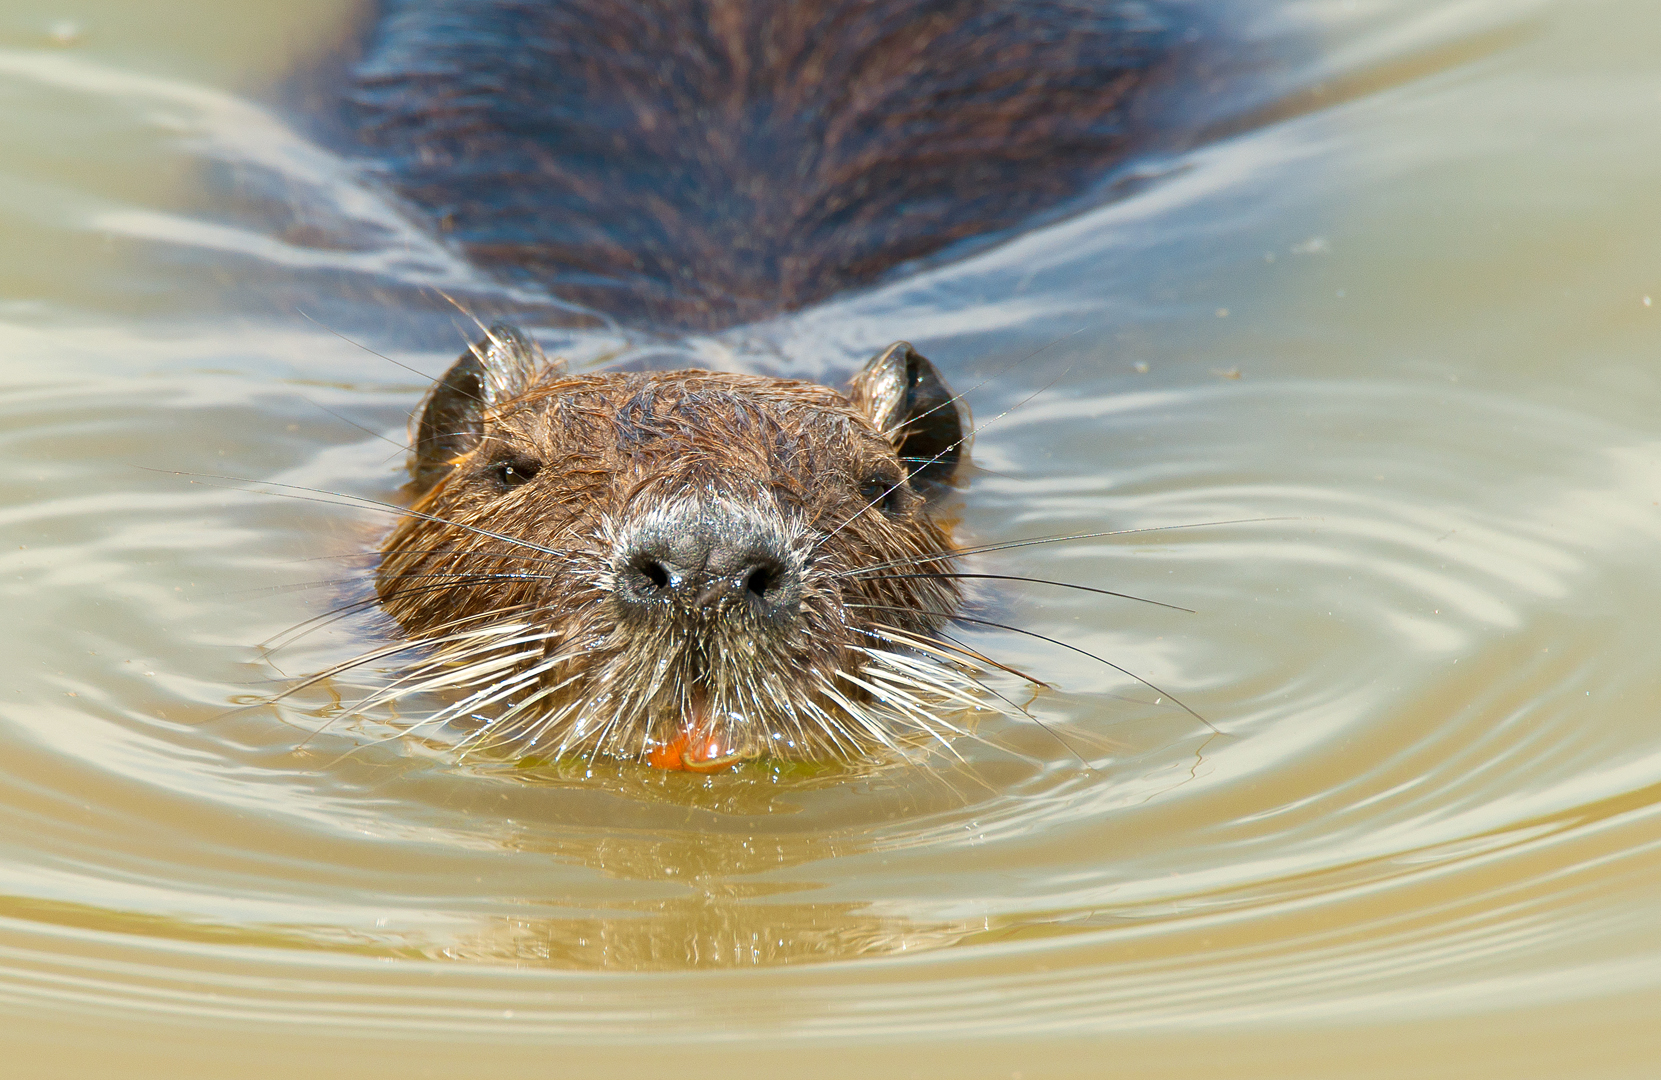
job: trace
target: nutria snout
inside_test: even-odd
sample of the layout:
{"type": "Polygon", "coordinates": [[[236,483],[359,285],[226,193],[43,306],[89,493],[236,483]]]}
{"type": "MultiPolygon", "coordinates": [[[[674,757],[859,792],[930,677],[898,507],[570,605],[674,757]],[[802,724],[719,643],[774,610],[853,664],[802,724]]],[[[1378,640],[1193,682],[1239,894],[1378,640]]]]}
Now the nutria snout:
{"type": "Polygon", "coordinates": [[[809,557],[781,516],[760,511],[750,504],[700,497],[650,511],[619,543],[613,567],[611,601],[619,619],[644,627],[651,619],[689,618],[702,613],[725,614],[727,609],[741,609],[746,617],[781,626],[796,617],[802,597],[803,576],[809,557]]]}
{"type": "Polygon", "coordinates": [[[954,549],[938,503],[964,458],[968,414],[931,363],[902,341],[873,358],[842,393],[814,383],[708,371],[571,374],[516,329],[496,326],[437,382],[420,413],[412,472],[417,501],[383,546],[376,586],[386,611],[432,652],[402,688],[467,690],[439,718],[466,722],[469,744],[650,761],[661,766],[705,769],[760,756],[793,759],[864,757],[953,730],[936,706],[965,699],[972,684],[969,659],[938,636],[960,599],[949,569],[954,549]]]}

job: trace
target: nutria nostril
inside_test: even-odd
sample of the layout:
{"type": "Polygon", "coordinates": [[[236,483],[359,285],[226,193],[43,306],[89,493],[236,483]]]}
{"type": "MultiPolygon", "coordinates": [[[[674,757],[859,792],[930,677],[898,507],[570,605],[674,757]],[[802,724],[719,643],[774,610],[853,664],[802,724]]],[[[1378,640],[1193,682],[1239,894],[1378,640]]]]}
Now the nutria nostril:
{"type": "Polygon", "coordinates": [[[647,586],[653,590],[664,590],[670,586],[672,580],[669,571],[658,561],[648,558],[633,565],[632,569],[646,580],[647,586]]]}
{"type": "Polygon", "coordinates": [[[802,555],[792,554],[787,523],[746,500],[700,499],[654,508],[620,541],[614,595],[623,605],[641,608],[670,604],[679,609],[706,610],[730,601],[744,601],[749,609],[768,617],[788,616],[799,597],[802,555]]]}

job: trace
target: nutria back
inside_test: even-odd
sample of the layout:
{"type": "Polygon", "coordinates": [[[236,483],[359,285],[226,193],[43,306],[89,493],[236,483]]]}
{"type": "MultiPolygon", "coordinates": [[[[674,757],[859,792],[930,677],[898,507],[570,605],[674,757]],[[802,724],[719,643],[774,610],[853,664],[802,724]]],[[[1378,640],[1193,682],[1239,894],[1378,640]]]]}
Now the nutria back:
{"type": "Polygon", "coordinates": [[[537,281],[564,298],[637,321],[710,329],[807,304],[969,237],[1004,230],[1081,192],[1133,147],[1138,102],[1179,39],[1172,4],[1108,0],[388,0],[348,81],[346,126],[391,187],[458,243],[472,262],[509,278],[537,281]]]}

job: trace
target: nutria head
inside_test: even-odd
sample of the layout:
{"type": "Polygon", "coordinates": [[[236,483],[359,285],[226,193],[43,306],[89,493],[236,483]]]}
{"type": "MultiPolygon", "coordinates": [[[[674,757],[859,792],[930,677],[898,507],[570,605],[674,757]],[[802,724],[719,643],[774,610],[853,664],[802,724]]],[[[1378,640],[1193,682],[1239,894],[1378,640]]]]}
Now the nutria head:
{"type": "Polygon", "coordinates": [[[432,645],[430,658],[408,684],[466,689],[444,718],[470,718],[476,744],[646,760],[661,766],[707,769],[758,756],[799,759],[863,757],[949,728],[929,707],[964,695],[936,633],[958,603],[948,530],[932,511],[960,464],[968,417],[933,366],[903,341],[871,360],[844,394],[813,383],[704,371],[571,375],[512,327],[495,327],[436,383],[420,413],[412,470],[417,502],[384,544],[376,585],[385,608],[409,634],[432,645]]]}

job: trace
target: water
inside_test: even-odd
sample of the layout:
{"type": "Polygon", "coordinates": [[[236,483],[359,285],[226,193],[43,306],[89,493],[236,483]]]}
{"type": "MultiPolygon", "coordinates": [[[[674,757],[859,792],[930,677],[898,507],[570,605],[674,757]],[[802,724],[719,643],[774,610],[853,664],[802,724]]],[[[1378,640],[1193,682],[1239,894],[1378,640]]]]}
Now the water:
{"type": "Polygon", "coordinates": [[[29,0],[0,15],[0,441],[0,634],[10,676],[0,694],[0,1037],[30,1076],[461,1075],[751,1076],[1649,1076],[1657,1047],[1661,768],[1654,547],[1661,536],[1661,221],[1652,196],[1661,173],[1661,15],[1643,3],[1286,3],[1246,10],[1262,39],[1316,43],[1266,76],[1264,122],[1192,152],[1143,163],[1151,180],[1130,197],[874,291],[721,336],[677,343],[589,325],[545,299],[503,292],[460,264],[257,103],[278,78],[322,51],[350,14],[339,5],[83,4],[72,12],[29,0]],[[835,377],[902,335],[941,365],[983,422],[963,503],[965,542],[1225,522],[997,553],[976,569],[1099,585],[1194,610],[1190,613],[1039,586],[988,589],[981,611],[1112,661],[982,626],[964,637],[1053,685],[1031,698],[1038,725],[989,719],[956,761],[848,781],[626,774],[577,782],[468,762],[370,725],[327,725],[328,693],[227,713],[376,640],[372,622],[348,620],[272,654],[256,646],[342,599],[307,583],[350,577],[385,518],[209,476],[246,477],[387,500],[400,481],[402,425],[425,380],[334,335],[337,330],[429,375],[453,359],[466,327],[432,287],[486,312],[512,311],[581,365],[674,352],[704,363],[835,377]]]}

